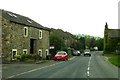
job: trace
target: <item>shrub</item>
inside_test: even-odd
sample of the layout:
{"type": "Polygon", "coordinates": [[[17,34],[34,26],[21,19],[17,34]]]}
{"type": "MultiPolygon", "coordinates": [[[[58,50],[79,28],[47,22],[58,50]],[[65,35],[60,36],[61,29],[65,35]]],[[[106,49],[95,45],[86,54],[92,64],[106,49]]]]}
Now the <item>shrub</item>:
{"type": "Polygon", "coordinates": [[[52,54],[46,56],[47,61],[48,60],[50,60],[54,57],[51,55],[52,54]]]}
{"type": "Polygon", "coordinates": [[[28,59],[32,59],[32,57],[33,59],[32,54],[26,54],[26,58],[28,59]]]}
{"type": "Polygon", "coordinates": [[[39,60],[43,58],[39,55],[37,54],[32,54],[32,58],[35,60],[39,60]]]}
{"type": "Polygon", "coordinates": [[[21,61],[24,61],[26,58],[26,54],[21,54],[21,61]]]}
{"type": "Polygon", "coordinates": [[[37,54],[36,56],[36,54],[32,54],[32,58],[35,59],[36,59],[37,54]]]}
{"type": "Polygon", "coordinates": [[[21,58],[21,55],[19,54],[14,56],[16,57],[15,58],[18,60],[22,59],[21,58]]]}

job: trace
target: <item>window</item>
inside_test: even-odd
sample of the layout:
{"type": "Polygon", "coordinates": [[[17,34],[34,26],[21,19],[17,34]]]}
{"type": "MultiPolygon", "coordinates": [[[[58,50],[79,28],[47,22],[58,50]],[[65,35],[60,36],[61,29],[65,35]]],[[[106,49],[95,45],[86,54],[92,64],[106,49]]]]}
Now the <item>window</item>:
{"type": "Polygon", "coordinates": [[[17,18],[17,16],[15,14],[9,13],[8,14],[9,16],[17,18]]]}
{"type": "Polygon", "coordinates": [[[24,37],[28,37],[28,27],[24,27],[24,37]]]}
{"type": "Polygon", "coordinates": [[[11,13],[8,13],[8,15],[13,16],[11,13]]]}
{"type": "Polygon", "coordinates": [[[39,39],[42,39],[42,30],[39,30],[39,39]]]}
{"type": "Polygon", "coordinates": [[[49,55],[48,50],[48,49],[45,50],[46,56],[49,55]]]}
{"type": "Polygon", "coordinates": [[[18,17],[14,14],[13,13],[13,17],[17,18],[18,17]]]}
{"type": "Polygon", "coordinates": [[[42,49],[39,49],[38,52],[38,56],[39,54],[42,58],[42,49]]]}
{"type": "Polygon", "coordinates": [[[27,22],[32,23],[32,21],[31,20],[27,20],[27,22]]]}
{"type": "Polygon", "coordinates": [[[27,54],[27,49],[23,49],[23,54],[27,54]]]}
{"type": "Polygon", "coordinates": [[[14,60],[15,59],[15,55],[17,55],[17,49],[12,49],[12,60],[14,60]]]}

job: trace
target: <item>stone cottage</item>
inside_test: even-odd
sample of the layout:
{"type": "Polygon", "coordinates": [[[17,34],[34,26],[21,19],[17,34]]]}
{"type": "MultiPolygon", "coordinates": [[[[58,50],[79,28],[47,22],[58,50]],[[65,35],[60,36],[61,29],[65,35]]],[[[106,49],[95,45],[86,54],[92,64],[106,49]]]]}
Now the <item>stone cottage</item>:
{"type": "Polygon", "coordinates": [[[15,56],[15,55],[20,54],[37,54],[44,58],[46,58],[47,55],[49,55],[49,39],[50,29],[45,27],[44,27],[33,20],[27,17],[11,12],[3,10],[1,10],[2,14],[0,17],[1,19],[2,17],[2,53],[3,59],[1,60],[14,60],[15,56]]]}

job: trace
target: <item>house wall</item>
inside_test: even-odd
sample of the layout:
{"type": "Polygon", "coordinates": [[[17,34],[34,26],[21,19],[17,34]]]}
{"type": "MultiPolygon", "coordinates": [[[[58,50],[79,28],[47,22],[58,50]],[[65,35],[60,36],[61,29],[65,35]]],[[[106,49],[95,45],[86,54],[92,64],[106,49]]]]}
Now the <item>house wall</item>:
{"type": "MultiPolygon", "coordinates": [[[[0,16],[0,61],[1,60],[0,63],[2,61],[1,58],[2,48],[2,17],[0,16]]],[[[1,15],[1,11],[0,10],[0,14],[1,15]]]]}
{"type": "Polygon", "coordinates": [[[11,60],[12,53],[12,49],[17,49],[17,54],[23,54],[23,49],[27,49],[27,53],[30,54],[30,39],[35,39],[36,44],[34,48],[35,48],[35,49],[34,53],[37,54],[38,54],[38,50],[41,49],[42,49],[43,56],[41,57],[46,58],[45,50],[48,49],[49,49],[49,31],[36,28],[29,26],[24,25],[15,23],[14,22],[10,22],[10,21],[3,18],[2,21],[2,45],[3,43],[2,48],[2,50],[4,58],[4,59],[9,60],[11,60]],[[24,27],[27,27],[28,29],[28,36],[26,37],[24,37],[24,27]],[[42,30],[42,39],[39,39],[39,30],[42,30]]]}

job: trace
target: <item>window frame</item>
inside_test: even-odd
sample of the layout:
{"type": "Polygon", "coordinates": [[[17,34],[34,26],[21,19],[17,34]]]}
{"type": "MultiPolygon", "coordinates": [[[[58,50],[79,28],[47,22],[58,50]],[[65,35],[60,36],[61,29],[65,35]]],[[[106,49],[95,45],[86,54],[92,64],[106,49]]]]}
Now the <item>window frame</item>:
{"type": "Polygon", "coordinates": [[[43,34],[42,30],[39,30],[39,39],[42,39],[43,34]]]}
{"type": "Polygon", "coordinates": [[[24,37],[28,37],[28,27],[24,27],[24,37]]]}
{"type": "Polygon", "coordinates": [[[42,49],[39,49],[38,52],[38,56],[39,55],[42,57],[43,56],[42,49]],[[41,54],[39,54],[40,50],[41,52],[41,54]]]}
{"type": "Polygon", "coordinates": [[[15,60],[15,57],[13,57],[13,52],[15,51],[16,52],[15,55],[17,55],[17,49],[12,49],[12,60],[15,60]]]}
{"type": "Polygon", "coordinates": [[[27,55],[27,49],[23,49],[23,54],[25,54],[24,52],[25,50],[27,55]]]}

